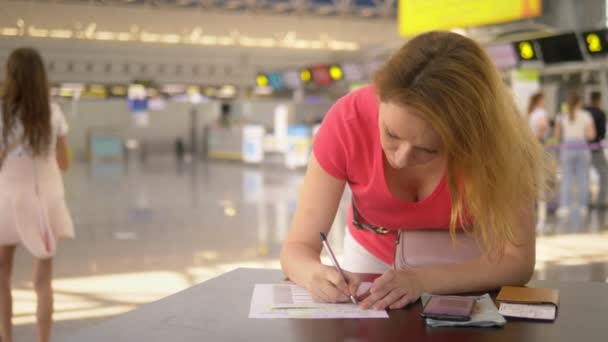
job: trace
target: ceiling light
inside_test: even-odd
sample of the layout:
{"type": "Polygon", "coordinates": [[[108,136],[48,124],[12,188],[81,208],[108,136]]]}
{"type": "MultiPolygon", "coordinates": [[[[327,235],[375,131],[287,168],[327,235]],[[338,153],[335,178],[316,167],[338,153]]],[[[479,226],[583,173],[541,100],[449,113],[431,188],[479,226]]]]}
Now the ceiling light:
{"type": "Polygon", "coordinates": [[[236,216],[237,212],[235,208],[231,207],[226,207],[225,209],[224,207],[224,212],[225,216],[229,217],[233,217],[236,216]]]}

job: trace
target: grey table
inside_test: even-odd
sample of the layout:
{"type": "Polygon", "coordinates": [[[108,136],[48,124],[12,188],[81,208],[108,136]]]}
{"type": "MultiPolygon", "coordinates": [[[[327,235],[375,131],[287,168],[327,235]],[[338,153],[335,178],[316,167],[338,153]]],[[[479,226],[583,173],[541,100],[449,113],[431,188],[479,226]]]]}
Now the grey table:
{"type": "Polygon", "coordinates": [[[260,320],[248,319],[250,301],[254,283],[278,283],[285,278],[280,271],[257,269],[238,269],[184,291],[79,332],[64,341],[69,342],[143,342],[166,341],[176,342],[213,341],[386,341],[518,341],[552,342],[563,341],[608,341],[608,283],[570,283],[539,281],[531,283],[532,286],[559,288],[561,303],[556,321],[551,323],[512,319],[502,328],[427,328],[420,316],[421,305],[416,303],[402,310],[390,311],[390,319],[310,320],[260,320]]]}

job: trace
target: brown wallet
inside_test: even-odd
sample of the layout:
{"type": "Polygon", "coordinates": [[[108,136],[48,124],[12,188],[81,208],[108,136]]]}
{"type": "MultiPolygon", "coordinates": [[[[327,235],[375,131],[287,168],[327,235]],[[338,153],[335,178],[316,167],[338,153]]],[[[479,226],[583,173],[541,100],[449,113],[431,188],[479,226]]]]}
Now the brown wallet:
{"type": "Polygon", "coordinates": [[[541,288],[515,287],[507,286],[503,286],[500,291],[496,299],[499,302],[523,304],[552,304],[559,307],[559,291],[555,289],[541,288]]]}
{"type": "Polygon", "coordinates": [[[517,287],[504,286],[500,291],[496,299],[499,304],[499,313],[505,316],[519,318],[541,320],[548,320],[552,321],[556,319],[559,302],[559,293],[557,289],[517,287]]]}

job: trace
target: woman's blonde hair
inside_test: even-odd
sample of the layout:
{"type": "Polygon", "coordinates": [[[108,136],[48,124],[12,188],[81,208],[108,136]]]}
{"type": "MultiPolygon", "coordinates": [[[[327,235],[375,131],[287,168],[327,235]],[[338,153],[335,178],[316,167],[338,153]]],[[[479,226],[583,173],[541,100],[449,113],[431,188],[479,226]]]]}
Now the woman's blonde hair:
{"type": "Polygon", "coordinates": [[[454,239],[457,223],[473,221],[474,229],[486,255],[503,252],[507,241],[516,243],[513,231],[515,226],[521,224],[521,215],[528,209],[532,210],[533,200],[544,187],[547,167],[545,163],[546,155],[524,119],[517,109],[512,95],[503,82],[492,62],[480,46],[469,38],[450,32],[429,32],[416,37],[406,44],[386,62],[376,75],[375,84],[380,101],[393,103],[412,109],[431,124],[442,138],[447,157],[447,178],[452,204],[450,231],[454,239]]]}

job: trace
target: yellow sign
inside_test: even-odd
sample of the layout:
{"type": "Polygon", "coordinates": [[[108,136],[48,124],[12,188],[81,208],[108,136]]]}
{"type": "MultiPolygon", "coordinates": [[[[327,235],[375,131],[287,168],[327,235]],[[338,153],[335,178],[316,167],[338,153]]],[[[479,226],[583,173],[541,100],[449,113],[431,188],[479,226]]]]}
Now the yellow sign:
{"type": "Polygon", "coordinates": [[[83,97],[94,98],[106,98],[108,94],[106,87],[102,85],[96,84],[90,84],[85,90],[82,94],[83,97]]]}
{"type": "Polygon", "coordinates": [[[263,87],[268,86],[269,82],[269,80],[267,76],[263,74],[259,74],[256,78],[256,83],[258,86],[263,87]]]}
{"type": "Polygon", "coordinates": [[[525,60],[530,60],[535,59],[536,56],[534,48],[532,42],[528,41],[522,41],[517,44],[518,50],[518,52],[521,58],[525,60]]]}
{"type": "Polygon", "coordinates": [[[538,16],[542,14],[541,0],[423,0],[399,0],[399,31],[402,36],[409,36],[432,30],[442,30],[499,23],[538,16]]]}
{"type": "Polygon", "coordinates": [[[307,82],[311,81],[312,78],[312,74],[310,70],[308,69],[302,69],[300,72],[300,77],[303,82],[307,82]]]}
{"type": "Polygon", "coordinates": [[[334,81],[338,81],[342,79],[343,77],[343,72],[342,70],[339,66],[335,65],[334,65],[329,68],[329,72],[330,76],[334,81]]]}
{"type": "Polygon", "coordinates": [[[588,51],[591,53],[596,53],[601,52],[604,50],[603,48],[601,39],[597,33],[588,33],[585,39],[587,44],[588,51]]]}
{"type": "Polygon", "coordinates": [[[123,86],[112,86],[110,93],[114,96],[126,96],[127,94],[127,87],[123,86]]]}

